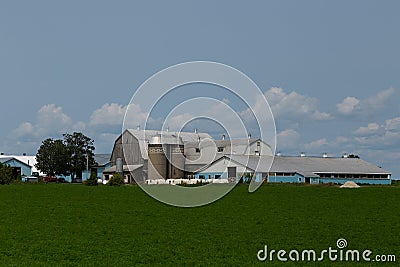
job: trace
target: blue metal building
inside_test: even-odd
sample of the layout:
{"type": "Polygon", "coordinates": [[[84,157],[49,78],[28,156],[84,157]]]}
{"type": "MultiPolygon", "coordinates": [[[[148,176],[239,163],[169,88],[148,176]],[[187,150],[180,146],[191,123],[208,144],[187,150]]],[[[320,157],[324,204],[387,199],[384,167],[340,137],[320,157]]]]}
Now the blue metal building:
{"type": "Polygon", "coordinates": [[[264,178],[267,182],[274,183],[307,183],[311,184],[326,183],[344,184],[347,181],[352,181],[358,184],[391,184],[391,174],[385,170],[361,159],[357,158],[309,157],[302,156],[298,157],[276,156],[271,164],[272,158],[268,156],[225,155],[225,156],[215,161],[206,167],[196,172],[194,176],[199,179],[234,179],[237,181],[243,177],[256,175],[256,180],[260,181],[264,178]]]}
{"type": "Polygon", "coordinates": [[[32,167],[29,165],[13,157],[2,157],[4,158],[0,158],[0,163],[10,166],[12,168],[14,177],[23,176],[31,176],[32,174],[32,167]]]}
{"type": "Polygon", "coordinates": [[[91,173],[95,173],[97,178],[102,179],[104,170],[109,168],[110,166],[111,168],[111,164],[110,157],[111,159],[111,154],[95,154],[94,157],[96,164],[96,165],[90,167],[88,174],[86,170],[82,171],[82,179],[83,181],[90,177],[91,173]]]}

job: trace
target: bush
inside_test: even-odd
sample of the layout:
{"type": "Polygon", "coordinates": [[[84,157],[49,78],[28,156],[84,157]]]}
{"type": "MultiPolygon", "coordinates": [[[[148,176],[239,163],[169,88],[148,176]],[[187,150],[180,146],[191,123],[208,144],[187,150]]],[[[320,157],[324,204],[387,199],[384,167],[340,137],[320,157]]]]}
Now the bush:
{"type": "Polygon", "coordinates": [[[124,180],[120,174],[116,174],[112,176],[107,184],[107,185],[112,186],[119,186],[124,184],[125,183],[124,180]]]}
{"type": "Polygon", "coordinates": [[[96,174],[95,173],[91,173],[90,178],[84,181],[83,184],[89,186],[96,186],[98,185],[97,178],[96,174]]]}
{"type": "Polygon", "coordinates": [[[14,179],[11,166],[0,164],[0,184],[10,184],[14,179]]]}

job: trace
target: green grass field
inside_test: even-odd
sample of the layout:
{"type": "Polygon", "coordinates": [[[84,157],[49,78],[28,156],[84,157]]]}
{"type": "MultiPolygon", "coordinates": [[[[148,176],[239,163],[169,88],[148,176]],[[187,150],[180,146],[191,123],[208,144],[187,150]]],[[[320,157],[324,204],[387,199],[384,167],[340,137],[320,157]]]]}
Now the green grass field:
{"type": "MultiPolygon", "coordinates": [[[[294,266],[294,262],[259,262],[255,254],[267,244],[272,249],[299,250],[308,249],[321,250],[336,246],[337,239],[344,238],[348,241],[348,249],[370,249],[376,254],[395,254],[397,263],[352,263],[361,266],[398,266],[400,259],[400,187],[363,187],[359,189],[340,189],[336,187],[321,186],[265,185],[254,193],[247,193],[247,186],[238,186],[222,199],[212,204],[198,208],[176,208],[161,203],[148,196],[137,186],[110,187],[106,186],[92,187],[64,184],[16,185],[0,186],[0,266],[133,266],[137,265],[182,266],[204,265],[223,266],[268,266],[275,265],[294,266]]],[[[325,266],[348,266],[349,262],[323,262],[325,266]]],[[[315,263],[299,262],[295,265],[319,265],[315,263]]]]}

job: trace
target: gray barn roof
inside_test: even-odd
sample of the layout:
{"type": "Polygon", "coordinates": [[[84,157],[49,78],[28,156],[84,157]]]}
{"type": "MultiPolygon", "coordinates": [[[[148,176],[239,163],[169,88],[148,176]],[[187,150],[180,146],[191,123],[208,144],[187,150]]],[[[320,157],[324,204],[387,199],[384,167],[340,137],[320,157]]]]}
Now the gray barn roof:
{"type": "Polygon", "coordinates": [[[185,132],[168,132],[164,131],[148,130],[144,130],[128,129],[129,132],[133,135],[139,140],[149,141],[150,142],[152,138],[161,134],[167,138],[169,137],[173,137],[177,138],[179,136],[182,140],[184,143],[191,142],[197,142],[199,137],[201,140],[207,138],[212,139],[212,138],[209,134],[205,133],[185,132]]]}
{"type": "MultiPolygon", "coordinates": [[[[207,142],[200,144],[203,146],[213,146],[227,148],[227,147],[231,147],[231,151],[234,151],[236,155],[237,154],[245,154],[246,149],[248,149],[249,145],[252,144],[257,141],[262,141],[259,139],[242,139],[222,140],[216,140],[212,139],[213,142],[207,142]]],[[[185,144],[185,149],[192,148],[199,148],[199,142],[197,141],[195,142],[189,142],[185,144]]]]}
{"type": "Polygon", "coordinates": [[[226,155],[225,158],[231,159],[231,160],[258,172],[275,172],[298,173],[303,175],[306,177],[317,177],[318,173],[353,174],[382,174],[389,175],[390,172],[358,158],[329,158],[307,157],[296,157],[278,156],[274,157],[271,168],[269,168],[272,157],[270,156],[260,156],[230,155],[226,155]]]}
{"type": "MultiPolygon", "coordinates": [[[[143,167],[143,165],[141,164],[137,165],[123,165],[123,172],[127,172],[134,171],[138,169],[143,167]]],[[[104,174],[111,173],[115,173],[116,171],[116,167],[115,165],[109,168],[104,170],[103,172],[104,174]]]]}
{"type": "Polygon", "coordinates": [[[271,168],[271,172],[297,172],[326,173],[361,174],[390,174],[389,172],[383,169],[365,161],[361,159],[357,158],[330,158],[308,157],[292,157],[276,156],[274,160],[273,164],[271,168]]]}
{"type": "Polygon", "coordinates": [[[178,133],[174,132],[159,131],[153,130],[146,130],[126,129],[131,134],[138,140],[141,152],[142,158],[144,159],[148,159],[147,149],[145,145],[153,140],[151,139],[158,136],[162,133],[163,137],[165,137],[170,140],[180,137],[184,144],[190,142],[194,142],[199,140],[208,139],[213,139],[210,135],[206,133],[200,133],[182,132],[178,133]]]}
{"type": "Polygon", "coordinates": [[[96,161],[97,166],[104,166],[110,162],[111,154],[95,154],[94,157],[95,163],[96,161]]]}

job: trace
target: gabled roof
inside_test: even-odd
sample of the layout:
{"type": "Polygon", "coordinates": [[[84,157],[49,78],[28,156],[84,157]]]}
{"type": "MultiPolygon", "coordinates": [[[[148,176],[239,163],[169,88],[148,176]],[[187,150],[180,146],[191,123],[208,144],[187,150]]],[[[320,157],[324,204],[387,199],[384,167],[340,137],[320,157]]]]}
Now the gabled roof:
{"type": "Polygon", "coordinates": [[[94,159],[97,165],[100,166],[104,166],[108,164],[109,163],[110,163],[111,154],[95,154],[94,157],[94,159]]]}
{"type": "Polygon", "coordinates": [[[4,158],[11,157],[17,159],[22,162],[30,166],[32,170],[32,172],[39,172],[40,175],[44,175],[35,167],[36,162],[37,164],[36,157],[37,156],[31,156],[25,155],[27,156],[19,155],[0,155],[0,158],[4,158]]]}
{"type": "Polygon", "coordinates": [[[276,156],[272,165],[271,172],[311,172],[316,174],[321,173],[332,173],[355,174],[390,174],[390,172],[358,158],[331,158],[309,157],[298,157],[276,156]]]}
{"type": "Polygon", "coordinates": [[[4,158],[0,158],[0,163],[4,163],[3,164],[15,158],[11,157],[2,157],[4,158]]]}
{"type": "MultiPolygon", "coordinates": [[[[251,145],[259,141],[270,148],[271,147],[260,139],[254,139],[242,138],[244,139],[220,140],[213,140],[209,142],[202,142],[199,146],[199,142],[190,142],[185,145],[185,156],[190,159],[197,158],[196,163],[199,164],[208,165],[211,161],[215,161],[225,155],[230,155],[235,156],[246,155],[247,160],[249,153],[254,153],[250,151],[251,145]],[[223,147],[223,151],[216,153],[215,148],[223,147]],[[193,149],[198,148],[202,150],[201,154],[193,149]],[[208,156],[202,153],[208,153],[208,156]],[[199,158],[200,154],[202,158],[199,158]],[[215,156],[211,159],[209,158],[215,156]]],[[[267,154],[265,149],[263,153],[267,154]]],[[[189,164],[192,162],[188,160],[189,164]]],[[[270,155],[272,153],[268,153],[270,155]]]]}
{"type": "MultiPolygon", "coordinates": [[[[358,158],[329,158],[307,157],[296,157],[278,156],[274,157],[268,156],[258,156],[250,155],[252,156],[240,155],[225,155],[223,158],[231,160],[243,166],[245,166],[257,172],[265,172],[280,173],[284,172],[291,173],[298,173],[306,177],[318,177],[318,174],[326,173],[345,174],[380,174],[389,175],[390,172],[358,158]],[[273,159],[271,168],[269,169],[270,164],[273,159]]],[[[204,167],[198,171],[202,171],[208,167],[204,167]]],[[[213,164],[222,159],[218,159],[211,164],[213,164]]]]}
{"type": "Polygon", "coordinates": [[[127,132],[134,136],[138,140],[141,152],[142,158],[144,159],[148,159],[147,148],[147,144],[151,142],[153,137],[158,137],[161,133],[163,136],[163,140],[164,138],[170,141],[175,139],[175,142],[180,143],[180,139],[185,144],[189,142],[194,142],[199,140],[209,139],[213,139],[208,133],[182,132],[179,133],[175,132],[160,131],[152,130],[144,130],[128,129],[123,132],[127,132]]]}
{"type": "Polygon", "coordinates": [[[251,156],[245,155],[225,155],[214,161],[214,162],[199,169],[197,172],[200,172],[205,170],[210,166],[213,164],[222,160],[226,160],[231,161],[237,164],[241,165],[250,169],[257,172],[268,172],[273,158],[270,156],[260,155],[262,156],[249,155],[251,156]]]}
{"type": "Polygon", "coordinates": [[[171,132],[163,131],[149,130],[145,130],[127,129],[127,131],[128,131],[139,140],[151,141],[152,138],[161,134],[167,138],[172,137],[176,138],[180,137],[184,143],[190,142],[194,142],[198,141],[199,137],[201,140],[207,138],[212,139],[212,138],[209,134],[205,133],[185,132],[171,132]]]}
{"type": "Polygon", "coordinates": [[[14,157],[3,157],[1,158],[0,159],[0,163],[5,164],[9,164],[7,163],[11,161],[14,160],[30,168],[31,168],[33,167],[28,164],[14,157]]]}
{"type": "MultiPolygon", "coordinates": [[[[138,164],[140,165],[123,165],[123,171],[126,172],[131,172],[143,167],[143,164],[138,164]]],[[[103,172],[104,174],[107,173],[115,173],[116,171],[116,167],[115,165],[109,168],[104,170],[103,172]]]]}

